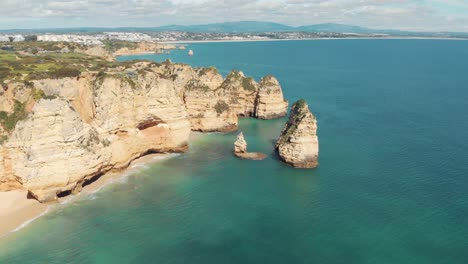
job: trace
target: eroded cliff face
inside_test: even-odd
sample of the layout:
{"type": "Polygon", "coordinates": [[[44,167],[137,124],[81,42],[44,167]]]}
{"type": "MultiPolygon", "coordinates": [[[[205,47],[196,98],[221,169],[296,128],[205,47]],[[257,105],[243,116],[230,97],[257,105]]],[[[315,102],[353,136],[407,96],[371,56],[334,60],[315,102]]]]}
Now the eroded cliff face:
{"type": "Polygon", "coordinates": [[[286,115],[288,104],[286,100],[284,100],[280,85],[274,77],[270,76],[264,77],[258,85],[252,77],[245,77],[243,72],[234,70],[223,80],[221,75],[213,68],[207,68],[203,69],[197,69],[194,77],[185,84],[184,93],[184,98],[192,125],[192,129],[200,131],[233,131],[237,129],[237,117],[256,117],[260,119],[268,119],[277,118],[286,115]]]}
{"type": "Polygon", "coordinates": [[[171,44],[164,44],[149,42],[139,42],[136,47],[132,48],[127,48],[127,47],[119,49],[113,53],[115,56],[128,55],[136,54],[149,53],[162,53],[163,50],[169,50],[174,49],[177,47],[171,44]]]}
{"type": "MultiPolygon", "coordinates": [[[[226,80],[213,68],[194,69],[185,64],[174,64],[168,61],[163,64],[140,62],[102,72],[86,72],[75,78],[50,79],[36,80],[26,84],[12,83],[0,98],[0,105],[3,114],[2,133],[8,137],[0,148],[0,190],[26,189],[37,199],[42,202],[52,201],[65,194],[79,192],[83,186],[106,172],[125,169],[132,160],[149,153],[183,152],[187,150],[190,131],[232,131],[237,129],[237,116],[253,116],[256,108],[256,102],[260,89],[253,79],[245,78],[241,72],[231,73],[226,80]],[[12,120],[16,121],[10,129],[3,127],[12,120]]],[[[268,109],[283,109],[279,107],[261,107],[266,119],[277,115],[267,115],[268,109]]],[[[269,104],[278,101],[264,100],[262,104],[269,104]]]]}
{"type": "Polygon", "coordinates": [[[318,166],[318,159],[319,147],[317,133],[317,123],[316,119],[309,109],[307,103],[303,100],[299,100],[292,106],[289,118],[277,142],[276,147],[278,153],[281,159],[288,164],[298,168],[314,168],[318,166]]]}
{"type": "Polygon", "coordinates": [[[275,77],[270,75],[261,79],[259,83],[258,95],[257,95],[255,107],[255,112],[254,116],[260,119],[271,119],[285,116],[287,114],[288,102],[284,99],[283,95],[282,90],[278,81],[275,77]]]}

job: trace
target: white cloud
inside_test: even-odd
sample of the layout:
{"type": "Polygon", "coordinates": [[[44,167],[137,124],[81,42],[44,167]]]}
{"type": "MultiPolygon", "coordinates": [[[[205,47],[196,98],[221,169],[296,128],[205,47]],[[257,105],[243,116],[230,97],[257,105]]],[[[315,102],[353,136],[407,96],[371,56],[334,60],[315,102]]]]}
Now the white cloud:
{"type": "Polygon", "coordinates": [[[353,24],[371,27],[422,30],[468,31],[468,1],[460,0],[220,0],[124,0],[118,1],[108,0],[0,0],[0,28],[66,27],[104,26],[108,27],[129,26],[156,26],[170,24],[191,24],[247,20],[261,20],[277,22],[292,25],[301,25],[330,22],[353,24]]]}

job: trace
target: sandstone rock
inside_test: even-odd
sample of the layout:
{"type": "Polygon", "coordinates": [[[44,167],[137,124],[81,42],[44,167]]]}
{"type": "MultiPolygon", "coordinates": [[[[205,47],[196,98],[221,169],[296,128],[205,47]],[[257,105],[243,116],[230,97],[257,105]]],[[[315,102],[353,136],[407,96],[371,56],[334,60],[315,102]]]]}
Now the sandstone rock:
{"type": "Polygon", "coordinates": [[[247,152],[247,144],[245,140],[242,132],[241,131],[238,135],[236,140],[234,144],[234,153],[243,153],[247,152]]]}
{"type": "Polygon", "coordinates": [[[289,119],[284,127],[278,140],[276,146],[277,151],[281,159],[288,164],[298,168],[314,168],[318,166],[318,160],[319,146],[316,132],[317,130],[317,123],[316,119],[309,109],[307,103],[303,100],[298,100],[292,107],[289,119]]]}
{"type": "Polygon", "coordinates": [[[238,158],[257,160],[262,160],[266,158],[266,155],[262,153],[256,152],[247,152],[247,144],[245,140],[242,132],[240,132],[237,137],[237,139],[234,144],[234,152],[235,156],[240,157],[238,158]]]}
{"type": "Polygon", "coordinates": [[[255,101],[257,94],[258,89],[257,84],[253,78],[249,77],[245,77],[243,72],[235,70],[228,74],[228,75],[217,91],[219,97],[228,99],[228,103],[233,112],[234,112],[239,116],[244,117],[253,116],[255,105],[255,101]]]}
{"type": "Polygon", "coordinates": [[[260,119],[271,119],[285,116],[287,113],[288,103],[283,97],[282,90],[279,83],[276,78],[270,75],[262,78],[259,84],[259,88],[255,106],[255,112],[254,116],[260,119]]]}
{"type": "Polygon", "coordinates": [[[115,60],[113,56],[106,50],[102,47],[98,46],[94,46],[87,48],[81,52],[88,55],[99,57],[101,57],[107,60],[108,61],[113,61],[115,60]]]}
{"type": "Polygon", "coordinates": [[[86,75],[79,79],[41,80],[36,85],[57,98],[52,100],[39,100],[34,107],[32,113],[24,120],[19,122],[8,140],[3,147],[0,165],[0,189],[18,189],[17,182],[32,195],[42,202],[54,201],[61,194],[80,191],[82,186],[91,179],[108,171],[126,168],[131,161],[147,153],[156,152],[182,152],[187,150],[190,125],[183,101],[179,96],[171,80],[161,79],[154,71],[140,74],[135,80],[125,79],[110,75],[97,80],[95,75],[86,75]]]}
{"type": "MultiPolygon", "coordinates": [[[[264,78],[259,84],[239,71],[232,71],[225,80],[214,67],[194,69],[187,65],[167,62],[161,64],[150,62],[140,62],[110,69],[106,72],[84,72],[77,78],[47,79],[33,81],[32,86],[21,83],[8,83],[9,88],[0,98],[0,110],[13,113],[16,101],[25,106],[22,118],[13,129],[0,128],[0,136],[8,138],[0,148],[0,190],[26,189],[41,202],[53,201],[59,196],[80,191],[83,185],[107,172],[126,168],[131,161],[147,153],[182,152],[188,149],[188,138],[191,130],[225,132],[237,130],[238,116],[256,116],[260,118],[271,118],[280,116],[285,103],[279,86],[273,77],[264,78]]],[[[260,153],[249,153],[245,150],[238,155],[243,158],[258,159],[266,157],[260,153]]]]}
{"type": "Polygon", "coordinates": [[[176,47],[175,45],[169,44],[162,44],[150,42],[140,42],[137,47],[133,48],[129,48],[125,47],[118,50],[114,52],[115,57],[116,56],[129,55],[135,54],[156,53],[161,53],[162,50],[166,50],[175,49],[176,47]]]}

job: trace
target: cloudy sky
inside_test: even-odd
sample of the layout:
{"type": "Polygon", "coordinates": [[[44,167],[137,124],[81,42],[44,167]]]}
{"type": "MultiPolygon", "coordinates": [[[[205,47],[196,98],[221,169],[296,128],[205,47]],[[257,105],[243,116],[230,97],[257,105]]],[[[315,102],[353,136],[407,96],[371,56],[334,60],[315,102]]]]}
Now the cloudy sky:
{"type": "Polygon", "coordinates": [[[149,27],[172,24],[180,24],[184,25],[246,20],[267,21],[277,22],[295,26],[329,22],[351,24],[376,28],[385,28],[426,31],[463,31],[468,32],[468,0],[122,0],[116,1],[110,0],[0,0],[0,29],[25,28],[92,27],[109,27],[130,26],[149,27]]]}

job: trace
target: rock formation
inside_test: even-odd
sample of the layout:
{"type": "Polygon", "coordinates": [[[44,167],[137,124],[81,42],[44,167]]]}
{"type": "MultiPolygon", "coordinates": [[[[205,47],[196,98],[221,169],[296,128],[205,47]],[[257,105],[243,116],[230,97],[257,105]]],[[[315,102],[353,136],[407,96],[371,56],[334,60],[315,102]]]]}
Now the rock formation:
{"type": "Polygon", "coordinates": [[[135,46],[137,47],[124,47],[119,49],[114,52],[114,56],[130,55],[137,54],[162,53],[163,50],[171,50],[176,48],[176,46],[171,44],[164,44],[149,42],[140,42],[135,46]]]}
{"type": "Polygon", "coordinates": [[[242,132],[241,131],[238,135],[236,140],[234,144],[234,152],[236,155],[240,153],[246,153],[247,151],[247,144],[245,140],[242,132]]]}
{"type": "Polygon", "coordinates": [[[261,79],[259,85],[258,94],[256,99],[255,110],[254,116],[260,119],[269,119],[281,117],[285,116],[287,114],[288,102],[284,99],[283,95],[282,90],[276,78],[270,75],[261,79]]]}
{"type": "MultiPolygon", "coordinates": [[[[187,65],[167,62],[161,64],[150,62],[128,63],[99,72],[85,72],[76,77],[34,80],[30,82],[10,82],[0,97],[0,135],[3,143],[0,147],[0,190],[26,189],[33,197],[42,202],[54,201],[58,197],[71,193],[79,192],[81,188],[106,172],[125,169],[132,160],[149,153],[183,152],[187,150],[190,131],[232,131],[237,129],[238,116],[253,116],[257,108],[260,118],[272,118],[282,111],[284,105],[279,86],[274,86],[277,99],[264,99],[255,101],[257,97],[267,98],[259,93],[261,89],[252,78],[247,78],[240,72],[234,71],[225,79],[213,68],[194,69],[187,65]],[[261,102],[262,107],[256,107],[256,102],[261,102]],[[268,105],[280,102],[281,106],[268,105]]],[[[252,158],[249,153],[245,152],[243,157],[252,158]]]]}
{"type": "Polygon", "coordinates": [[[276,146],[277,151],[281,159],[288,164],[298,168],[314,168],[318,166],[318,158],[319,146],[316,132],[317,130],[317,123],[316,119],[309,109],[307,103],[303,100],[298,100],[292,107],[289,119],[284,127],[278,140],[276,146]]]}
{"type": "Polygon", "coordinates": [[[266,156],[265,154],[256,152],[247,152],[247,144],[245,140],[242,132],[240,132],[237,137],[237,139],[234,144],[234,154],[238,157],[246,159],[258,160],[262,160],[267,157],[266,156]]]}

